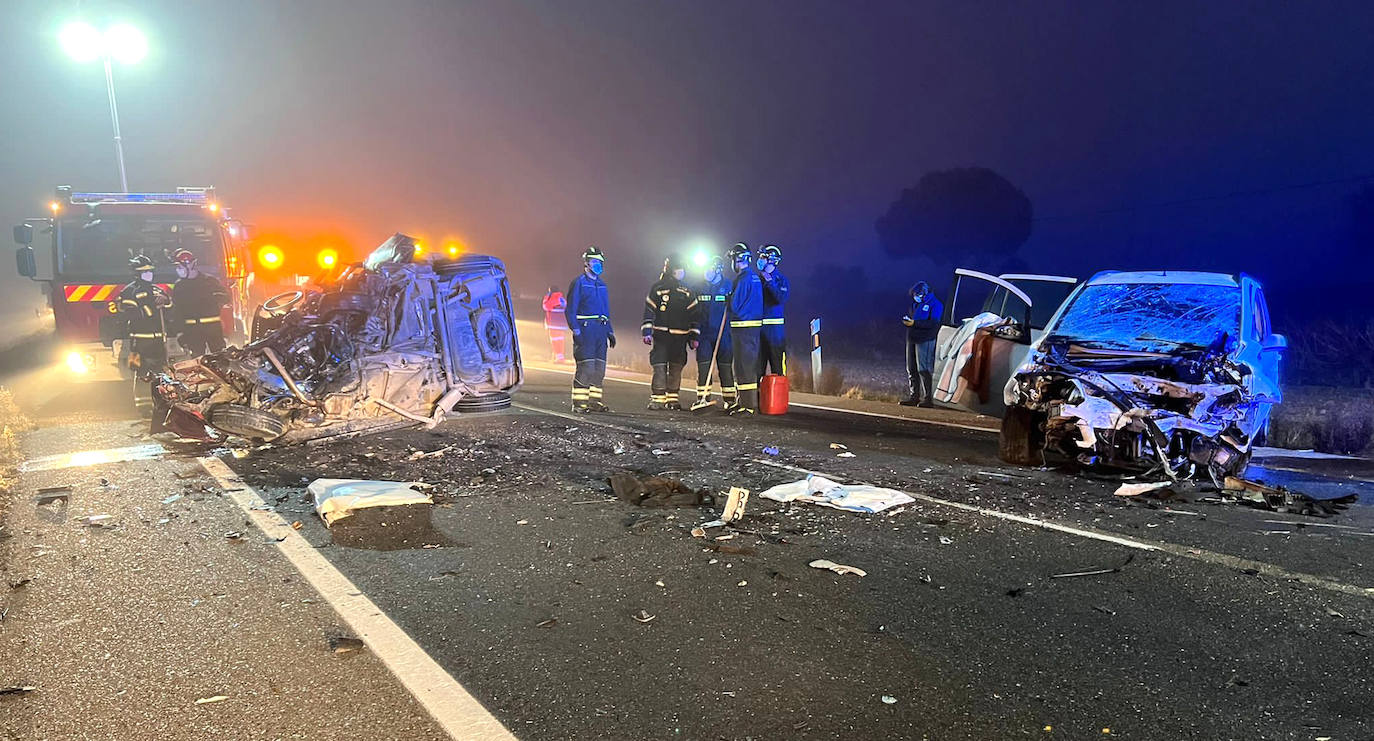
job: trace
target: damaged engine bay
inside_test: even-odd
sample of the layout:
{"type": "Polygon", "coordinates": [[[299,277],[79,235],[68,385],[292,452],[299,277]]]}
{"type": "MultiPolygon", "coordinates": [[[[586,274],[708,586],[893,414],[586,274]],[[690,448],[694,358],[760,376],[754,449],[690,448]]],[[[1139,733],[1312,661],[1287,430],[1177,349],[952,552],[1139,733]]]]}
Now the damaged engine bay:
{"type": "Polygon", "coordinates": [[[415,239],[397,233],[374,251],[364,263],[348,266],[327,282],[272,297],[260,308],[251,343],[179,362],[154,382],[154,432],[169,430],[188,438],[213,439],[215,432],[252,439],[291,442],[413,424],[434,425],[450,413],[505,408],[523,379],[509,283],[501,260],[479,255],[416,261],[415,239]]]}
{"type": "MultiPolygon", "coordinates": [[[[1204,474],[1219,487],[1228,476],[1241,476],[1248,464],[1252,449],[1263,436],[1272,406],[1281,400],[1277,379],[1267,375],[1258,357],[1263,348],[1240,341],[1242,321],[1239,285],[1213,285],[1117,283],[1088,287],[1064,312],[1060,320],[1017,371],[1004,390],[1009,420],[1020,414],[1028,451],[1035,458],[1064,455],[1082,465],[1134,470],[1177,480],[1204,474]]],[[[1004,435],[1017,434],[1004,423],[1004,435]]]]}

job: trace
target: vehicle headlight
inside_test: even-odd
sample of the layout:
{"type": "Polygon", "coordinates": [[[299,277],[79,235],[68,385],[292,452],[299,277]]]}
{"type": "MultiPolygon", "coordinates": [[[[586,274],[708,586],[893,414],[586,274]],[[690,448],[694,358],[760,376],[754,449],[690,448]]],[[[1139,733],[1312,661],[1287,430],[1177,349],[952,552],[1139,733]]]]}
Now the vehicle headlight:
{"type": "Polygon", "coordinates": [[[65,363],[69,371],[76,374],[84,374],[91,371],[94,367],[95,363],[95,358],[92,354],[73,350],[68,353],[65,359],[65,363]]]}

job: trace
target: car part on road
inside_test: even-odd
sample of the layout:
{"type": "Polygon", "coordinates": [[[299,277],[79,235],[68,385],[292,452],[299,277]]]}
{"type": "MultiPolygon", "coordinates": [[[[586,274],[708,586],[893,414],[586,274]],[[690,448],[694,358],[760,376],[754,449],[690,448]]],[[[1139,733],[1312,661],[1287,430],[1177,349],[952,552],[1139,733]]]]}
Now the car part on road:
{"type": "Polygon", "coordinates": [[[750,494],[750,490],[739,487],[733,487],[729,490],[727,501],[720,520],[726,523],[737,521],[743,518],[750,494]]]}
{"type": "Polygon", "coordinates": [[[708,506],[713,504],[713,498],[706,490],[694,491],[678,480],[665,477],[653,476],[641,478],[627,471],[618,471],[611,475],[609,482],[617,498],[628,503],[643,507],[675,507],[708,506]]]}
{"type": "Polygon", "coordinates": [[[156,404],[153,432],[168,430],[189,438],[208,439],[207,425],[222,433],[256,439],[295,442],[393,428],[397,421],[434,425],[448,413],[504,410],[523,379],[510,287],[500,259],[472,254],[449,260],[432,255],[417,262],[414,238],[397,233],[375,250],[364,263],[344,268],[336,277],[268,299],[256,314],[252,343],[176,364],[154,384],[156,404]]]}
{"type": "Polygon", "coordinates": [[[813,568],[830,570],[837,574],[843,575],[848,574],[854,574],[861,577],[867,576],[867,572],[862,569],[855,567],[836,563],[832,561],[824,559],[818,559],[810,562],[808,565],[813,568]]]}
{"type": "Polygon", "coordinates": [[[916,501],[910,496],[897,490],[863,485],[843,485],[821,476],[809,475],[801,480],[772,487],[760,495],[764,498],[781,502],[801,501],[853,512],[875,513],[916,501]]]}
{"type": "Polygon", "coordinates": [[[434,502],[430,495],[417,489],[432,488],[426,483],[346,479],[317,479],[309,484],[307,489],[312,498],[317,513],[327,526],[332,526],[340,520],[349,517],[357,510],[375,507],[400,506],[421,504],[430,506],[434,502]]]}

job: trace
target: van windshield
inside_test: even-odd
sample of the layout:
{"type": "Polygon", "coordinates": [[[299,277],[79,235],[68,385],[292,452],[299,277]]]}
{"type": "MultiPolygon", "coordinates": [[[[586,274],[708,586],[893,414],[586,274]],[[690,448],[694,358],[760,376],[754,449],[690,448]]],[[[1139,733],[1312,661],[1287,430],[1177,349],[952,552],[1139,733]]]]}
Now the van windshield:
{"type": "Polygon", "coordinates": [[[61,225],[60,254],[61,274],[72,276],[125,276],[128,272],[128,262],[131,257],[141,254],[151,259],[158,268],[157,273],[171,272],[172,258],[180,249],[187,249],[196,256],[201,270],[218,275],[222,261],[222,248],[218,224],[213,220],[164,215],[130,214],[103,214],[91,221],[66,221],[61,225]]]}
{"type": "Polygon", "coordinates": [[[1115,347],[1148,350],[1165,350],[1178,345],[1210,347],[1223,335],[1234,339],[1238,334],[1241,316],[1240,289],[1236,286],[1171,283],[1136,283],[1132,284],[1104,284],[1088,286],[1070,304],[1052,333],[1052,337],[1115,347]]]}

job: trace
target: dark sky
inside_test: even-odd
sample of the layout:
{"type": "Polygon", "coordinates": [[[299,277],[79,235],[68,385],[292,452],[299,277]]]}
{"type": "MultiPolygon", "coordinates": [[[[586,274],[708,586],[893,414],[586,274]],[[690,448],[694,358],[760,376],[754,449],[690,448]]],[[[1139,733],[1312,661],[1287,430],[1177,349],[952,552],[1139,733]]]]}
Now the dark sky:
{"type": "MultiPolygon", "coordinates": [[[[1307,2],[737,2],[367,2],[355,1],[125,2],[10,0],[0,16],[0,87],[8,104],[0,155],[0,222],[39,214],[56,183],[110,190],[117,186],[101,68],[68,61],[57,48],[56,31],[65,19],[132,20],[149,35],[150,58],[115,71],[131,189],[158,190],[181,184],[214,184],[245,219],[306,246],[341,238],[360,251],[400,229],[436,240],[449,237],[506,259],[525,291],[572,277],[582,248],[593,242],[609,252],[612,289],[625,299],[643,293],[666,252],[701,240],[779,243],[795,281],[822,263],[864,264],[878,291],[919,278],[920,262],[891,262],[878,248],[872,224],[899,192],[930,170],[972,165],[994,168],[1029,195],[1038,218],[1020,257],[1031,267],[1085,274],[1104,268],[1191,267],[1253,272],[1277,290],[1311,290],[1326,274],[1367,276],[1338,248],[1345,198],[1374,167],[1374,4],[1307,2]]],[[[0,284],[22,294],[38,289],[3,269],[0,284]]],[[[830,288],[802,280],[799,292],[830,288]]]]}

